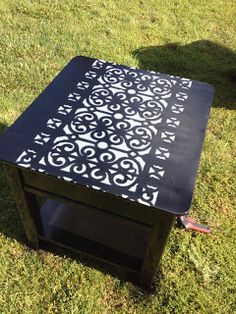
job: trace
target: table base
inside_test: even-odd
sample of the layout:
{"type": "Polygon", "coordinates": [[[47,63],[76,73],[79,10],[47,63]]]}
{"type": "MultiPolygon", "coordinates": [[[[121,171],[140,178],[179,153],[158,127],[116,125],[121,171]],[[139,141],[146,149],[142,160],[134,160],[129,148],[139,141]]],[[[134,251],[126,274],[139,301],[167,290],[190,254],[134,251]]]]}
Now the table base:
{"type": "Polygon", "coordinates": [[[58,197],[47,192],[43,193],[41,189],[31,188],[24,183],[24,170],[5,163],[5,167],[14,195],[27,238],[31,247],[38,248],[38,240],[42,240],[68,248],[82,253],[102,261],[117,265],[137,284],[145,288],[150,288],[152,284],[161,257],[175,218],[172,214],[160,215],[160,221],[156,220],[154,224],[147,224],[111,213],[107,210],[103,210],[83,204],[77,202],[69,201],[70,205],[66,205],[68,201],[66,193],[59,196],[60,200],[66,200],[58,203],[58,197]],[[46,198],[42,206],[39,206],[36,195],[46,198]]]}

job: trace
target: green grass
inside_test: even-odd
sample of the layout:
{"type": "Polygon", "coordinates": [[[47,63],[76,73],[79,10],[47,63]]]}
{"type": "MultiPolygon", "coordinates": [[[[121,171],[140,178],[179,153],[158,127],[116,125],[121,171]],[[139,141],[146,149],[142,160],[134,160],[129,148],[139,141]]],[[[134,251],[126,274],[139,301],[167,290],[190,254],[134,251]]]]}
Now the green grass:
{"type": "Polygon", "coordinates": [[[236,309],[235,303],[236,291],[235,255],[236,235],[235,211],[236,177],[236,146],[235,142],[236,128],[236,18],[236,0],[194,0],[165,1],[155,0],[136,1],[114,0],[52,1],[0,0],[0,132],[9,126],[67,62],[74,56],[80,54],[100,58],[118,63],[175,74],[212,83],[216,89],[216,95],[209,123],[196,186],[191,214],[206,223],[212,226],[214,231],[210,236],[188,232],[175,228],[170,238],[162,261],[157,291],[148,295],[144,294],[130,284],[90,266],[86,260],[76,259],[67,255],[56,255],[42,250],[34,251],[28,249],[15,205],[2,168],[0,170],[0,313],[133,313],[201,313],[234,313],[236,309]]]}

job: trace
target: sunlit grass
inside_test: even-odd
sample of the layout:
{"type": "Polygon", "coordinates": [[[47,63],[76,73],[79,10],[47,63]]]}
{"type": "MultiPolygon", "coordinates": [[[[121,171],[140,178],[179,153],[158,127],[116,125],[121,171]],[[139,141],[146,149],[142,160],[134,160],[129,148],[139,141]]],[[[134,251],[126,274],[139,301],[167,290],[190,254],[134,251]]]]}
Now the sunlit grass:
{"type": "Polygon", "coordinates": [[[32,251],[28,249],[15,205],[2,168],[0,172],[0,313],[142,313],[232,313],[236,311],[235,302],[235,253],[236,237],[235,233],[236,157],[235,133],[236,135],[236,53],[236,4],[234,0],[223,1],[217,0],[201,1],[197,0],[165,1],[152,0],[140,1],[93,0],[81,1],[30,1],[22,0],[8,1],[0,0],[0,128],[1,132],[14,121],[71,58],[77,55],[85,55],[131,66],[175,74],[209,82],[216,87],[216,95],[207,131],[192,207],[192,215],[213,227],[213,232],[210,236],[186,232],[175,227],[162,260],[158,291],[146,296],[130,284],[87,265],[86,261],[66,256],[53,254],[42,250],[32,251]]]}

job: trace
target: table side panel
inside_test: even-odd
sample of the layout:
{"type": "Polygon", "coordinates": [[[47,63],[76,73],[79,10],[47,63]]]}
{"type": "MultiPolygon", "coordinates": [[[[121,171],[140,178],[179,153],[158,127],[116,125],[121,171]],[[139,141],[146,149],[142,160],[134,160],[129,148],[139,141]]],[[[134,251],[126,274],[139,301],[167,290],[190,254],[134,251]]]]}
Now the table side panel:
{"type": "Polygon", "coordinates": [[[95,189],[88,188],[62,180],[41,174],[36,173],[27,169],[22,169],[22,172],[25,186],[41,190],[56,196],[78,202],[93,206],[102,210],[108,211],[117,215],[129,218],[130,219],[139,221],[146,224],[152,225],[161,221],[166,221],[166,217],[173,216],[160,210],[123,199],[120,197],[116,197],[110,194],[94,190],[95,189]]]}

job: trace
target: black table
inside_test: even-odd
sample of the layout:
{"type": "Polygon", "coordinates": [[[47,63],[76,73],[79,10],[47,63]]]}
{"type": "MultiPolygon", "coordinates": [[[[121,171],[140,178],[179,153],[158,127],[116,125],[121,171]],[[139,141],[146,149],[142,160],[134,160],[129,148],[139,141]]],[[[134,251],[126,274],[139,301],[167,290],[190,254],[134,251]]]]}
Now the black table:
{"type": "Polygon", "coordinates": [[[33,247],[38,248],[38,239],[42,239],[81,251],[120,265],[136,278],[140,284],[148,286],[152,281],[175,217],[188,213],[190,207],[197,170],[209,113],[213,97],[213,88],[208,84],[169,75],[139,70],[95,59],[80,56],[73,59],[9,129],[0,137],[0,159],[4,162],[29,242],[33,247]],[[36,195],[47,199],[43,205],[39,206],[36,195]]]}

